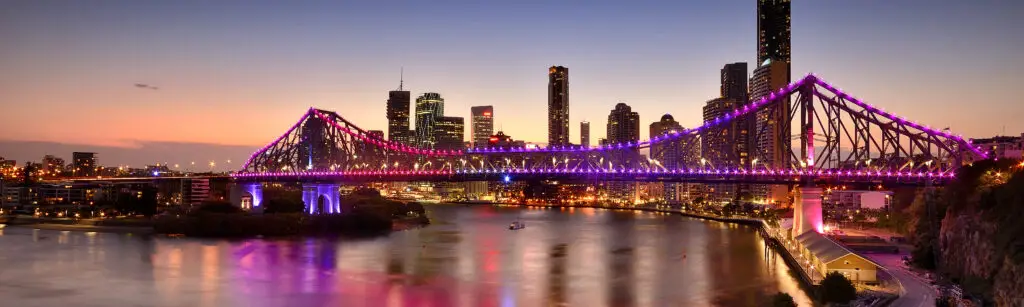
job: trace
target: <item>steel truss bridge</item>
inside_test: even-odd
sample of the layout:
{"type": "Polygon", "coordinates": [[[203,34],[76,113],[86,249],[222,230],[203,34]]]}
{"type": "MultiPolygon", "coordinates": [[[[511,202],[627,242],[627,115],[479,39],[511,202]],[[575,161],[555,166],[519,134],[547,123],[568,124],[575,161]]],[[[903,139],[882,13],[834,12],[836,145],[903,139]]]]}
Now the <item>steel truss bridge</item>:
{"type": "Polygon", "coordinates": [[[695,128],[673,130],[646,140],[586,147],[576,146],[550,146],[543,148],[521,148],[501,147],[442,150],[418,148],[385,140],[367,132],[335,112],[311,108],[286,133],[253,154],[233,177],[240,182],[298,181],[344,183],[402,181],[501,181],[524,180],[634,181],[777,184],[813,183],[881,183],[891,185],[923,185],[950,180],[960,166],[986,158],[985,153],[958,135],[913,122],[852,97],[812,74],[767,95],[739,106],[695,128]],[[726,145],[740,130],[746,130],[742,146],[726,145]],[[660,159],[652,159],[641,153],[641,148],[660,159]]]}

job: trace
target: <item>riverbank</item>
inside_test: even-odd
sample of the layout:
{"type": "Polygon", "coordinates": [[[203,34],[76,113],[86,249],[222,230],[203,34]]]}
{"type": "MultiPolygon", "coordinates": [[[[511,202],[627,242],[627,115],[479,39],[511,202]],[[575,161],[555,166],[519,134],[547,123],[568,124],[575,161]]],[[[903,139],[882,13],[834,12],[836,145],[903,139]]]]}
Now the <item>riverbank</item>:
{"type": "Polygon", "coordinates": [[[73,224],[31,224],[11,225],[5,226],[7,227],[28,228],[46,230],[68,231],[89,232],[118,233],[145,234],[153,234],[153,227],[114,226],[102,226],[73,224]]]}

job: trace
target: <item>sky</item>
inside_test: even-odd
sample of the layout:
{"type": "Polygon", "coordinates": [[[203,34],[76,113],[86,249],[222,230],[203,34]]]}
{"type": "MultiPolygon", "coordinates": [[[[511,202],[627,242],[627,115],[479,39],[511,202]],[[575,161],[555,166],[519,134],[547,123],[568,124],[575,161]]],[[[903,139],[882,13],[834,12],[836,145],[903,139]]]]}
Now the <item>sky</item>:
{"type": "MultiPolygon", "coordinates": [[[[7,0],[0,7],[0,158],[38,160],[47,152],[70,159],[69,147],[100,149],[101,165],[240,160],[286,131],[311,106],[335,111],[364,129],[386,130],[385,105],[388,91],[398,88],[400,70],[404,70],[404,86],[415,95],[438,91],[445,99],[445,115],[468,117],[472,105],[494,105],[495,127],[520,140],[546,142],[547,68],[555,64],[570,68],[570,139],[579,142],[579,121],[591,121],[592,144],[603,135],[608,114],[617,102],[625,102],[640,114],[642,140],[647,138],[647,126],[668,112],[685,127],[700,126],[702,105],[719,94],[719,71],[725,63],[748,62],[752,71],[756,55],[755,0],[689,1],[158,1],[89,1],[7,0]],[[168,156],[162,146],[169,144],[196,149],[168,156]]],[[[950,128],[966,137],[986,137],[998,134],[1018,135],[1024,131],[1024,101],[1015,89],[1024,83],[1024,1],[798,0],[792,4],[792,74],[794,79],[811,72],[864,101],[929,126],[950,128]]],[[[225,169],[241,166],[219,163],[225,169]]]]}

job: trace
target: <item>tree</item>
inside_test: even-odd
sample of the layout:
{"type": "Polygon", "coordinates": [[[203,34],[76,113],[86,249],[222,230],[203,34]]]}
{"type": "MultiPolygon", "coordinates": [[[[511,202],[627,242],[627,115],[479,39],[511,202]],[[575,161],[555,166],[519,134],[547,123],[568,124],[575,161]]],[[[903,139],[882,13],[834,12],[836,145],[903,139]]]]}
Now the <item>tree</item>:
{"type": "Polygon", "coordinates": [[[772,307],[798,307],[793,298],[793,297],[786,293],[779,292],[773,296],[772,301],[772,307]]]}
{"type": "Polygon", "coordinates": [[[919,267],[926,269],[932,269],[936,268],[936,264],[938,244],[938,234],[940,222],[945,215],[946,207],[945,203],[939,198],[939,191],[934,189],[927,189],[920,192],[913,202],[909,209],[914,219],[911,223],[912,232],[911,239],[914,247],[911,253],[914,264],[919,267]]]}
{"type": "Polygon", "coordinates": [[[200,213],[221,213],[225,214],[236,213],[242,212],[240,208],[235,206],[229,202],[221,201],[206,201],[201,204],[196,210],[200,213]]]}
{"type": "Polygon", "coordinates": [[[149,217],[155,214],[157,202],[156,197],[157,191],[156,187],[150,185],[146,185],[137,190],[131,190],[119,193],[114,204],[116,210],[122,214],[141,214],[149,217]]]}
{"type": "Polygon", "coordinates": [[[283,198],[271,198],[263,201],[262,205],[264,209],[263,213],[269,214],[280,213],[301,213],[305,209],[305,205],[301,199],[283,198]]]}
{"type": "Polygon", "coordinates": [[[850,280],[840,273],[834,271],[827,274],[820,284],[817,287],[818,296],[821,301],[827,303],[846,303],[856,298],[856,289],[850,280]]]}
{"type": "Polygon", "coordinates": [[[354,197],[375,198],[382,198],[380,191],[376,189],[367,187],[361,187],[354,190],[350,195],[354,197]]]}

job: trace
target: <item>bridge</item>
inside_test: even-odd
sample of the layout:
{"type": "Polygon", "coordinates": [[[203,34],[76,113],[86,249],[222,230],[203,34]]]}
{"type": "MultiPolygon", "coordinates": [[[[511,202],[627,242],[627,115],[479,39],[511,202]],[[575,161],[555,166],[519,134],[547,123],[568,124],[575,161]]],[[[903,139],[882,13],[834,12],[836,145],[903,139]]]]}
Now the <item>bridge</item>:
{"type": "Polygon", "coordinates": [[[779,183],[802,182],[880,182],[915,185],[948,180],[959,166],[985,157],[985,153],[957,135],[915,123],[858,100],[813,75],[809,75],[777,91],[694,128],[677,130],[647,140],[594,146],[551,146],[543,148],[522,148],[500,147],[439,150],[418,148],[381,139],[358,127],[335,112],[311,108],[282,136],[254,153],[233,177],[241,181],[322,181],[345,182],[506,180],[557,179],[704,182],[779,183]],[[755,116],[778,121],[771,125],[752,125],[748,137],[774,146],[752,146],[745,164],[735,151],[706,148],[721,131],[752,120],[755,116]],[[640,154],[645,149],[676,152],[679,160],[663,163],[640,154]],[[708,160],[734,162],[716,166],[708,160]]]}
{"type": "MultiPolygon", "coordinates": [[[[755,184],[876,184],[922,186],[951,180],[960,166],[988,157],[983,151],[958,135],[914,122],[858,99],[811,74],[762,97],[758,97],[694,128],[673,130],[646,140],[591,146],[551,146],[540,148],[493,147],[446,150],[419,148],[382,139],[360,128],[336,112],[311,108],[287,132],[254,153],[232,177],[252,196],[256,207],[265,182],[303,182],[307,191],[303,197],[308,205],[319,195],[337,200],[337,185],[345,183],[412,181],[516,181],[521,180],[689,182],[755,184]],[[722,146],[745,129],[743,146],[722,146]],[[649,156],[672,158],[653,159],[649,156]]],[[[323,212],[342,212],[333,200],[323,212]]]]}

